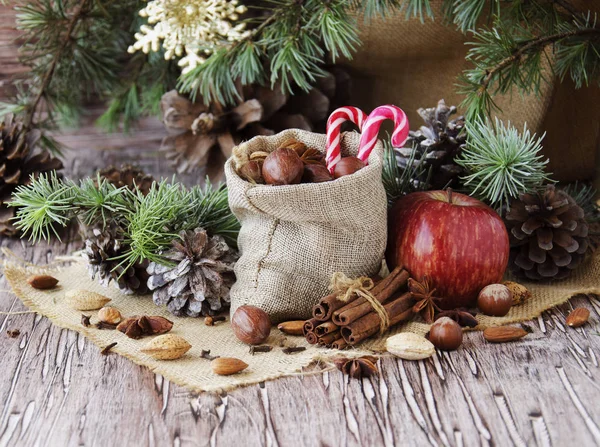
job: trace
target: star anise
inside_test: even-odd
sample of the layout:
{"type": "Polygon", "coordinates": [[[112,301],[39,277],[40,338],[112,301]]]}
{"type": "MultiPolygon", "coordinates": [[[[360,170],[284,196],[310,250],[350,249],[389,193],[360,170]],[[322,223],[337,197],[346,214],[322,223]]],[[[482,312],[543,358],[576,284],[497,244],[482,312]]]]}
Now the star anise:
{"type": "Polygon", "coordinates": [[[341,357],[333,360],[337,368],[344,373],[355,379],[360,379],[364,377],[369,377],[375,374],[377,374],[378,370],[376,365],[377,357],[367,356],[357,358],[345,358],[341,357]]]}
{"type": "Polygon", "coordinates": [[[154,335],[163,334],[171,330],[173,322],[161,316],[135,316],[124,320],[116,327],[118,331],[125,333],[128,337],[136,339],[146,335],[154,335]]]}
{"type": "Polygon", "coordinates": [[[463,308],[458,308],[460,309],[449,310],[438,313],[435,318],[436,320],[442,317],[448,317],[453,320],[457,322],[461,327],[475,327],[479,324],[475,317],[475,313],[467,310],[463,308]]]}
{"type": "Polygon", "coordinates": [[[424,276],[420,282],[409,277],[408,283],[410,294],[417,301],[412,310],[415,313],[420,313],[424,319],[426,323],[430,324],[434,321],[435,313],[441,311],[437,303],[442,299],[434,296],[436,289],[432,287],[432,283],[428,277],[424,276]]]}

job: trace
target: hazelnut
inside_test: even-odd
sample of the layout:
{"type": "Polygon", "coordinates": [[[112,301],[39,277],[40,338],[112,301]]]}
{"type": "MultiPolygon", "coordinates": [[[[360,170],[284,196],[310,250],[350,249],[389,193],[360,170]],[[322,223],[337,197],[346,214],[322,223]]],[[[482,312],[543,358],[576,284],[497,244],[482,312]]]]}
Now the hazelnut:
{"type": "Polygon", "coordinates": [[[104,307],[99,310],[98,315],[98,319],[102,322],[113,325],[120,323],[122,319],[120,312],[116,309],[112,307],[104,307]]]}
{"type": "Polygon", "coordinates": [[[264,183],[264,180],[262,176],[262,162],[258,161],[251,160],[245,164],[238,170],[238,174],[244,179],[252,183],[264,183]]]}
{"type": "Polygon", "coordinates": [[[463,333],[460,325],[448,317],[443,317],[439,319],[431,326],[429,334],[429,339],[433,345],[442,350],[448,351],[455,350],[462,344],[463,333]]]}
{"type": "Polygon", "coordinates": [[[500,284],[492,284],[483,288],[478,295],[477,304],[478,308],[486,315],[493,316],[505,316],[509,311],[513,302],[513,294],[507,286],[500,284]]]}
{"type": "Polygon", "coordinates": [[[300,183],[304,170],[304,164],[299,156],[293,149],[287,148],[279,148],[267,156],[263,162],[262,173],[263,177],[267,184],[276,185],[288,185],[300,183]]]}
{"type": "Polygon", "coordinates": [[[239,340],[247,344],[254,345],[260,344],[268,338],[271,328],[271,322],[267,313],[258,307],[247,305],[238,307],[231,318],[231,326],[234,333],[239,340]]]}
{"type": "Polygon", "coordinates": [[[335,179],[343,176],[350,175],[366,166],[361,160],[356,157],[350,156],[349,157],[345,157],[340,160],[335,167],[334,171],[334,175],[335,179]]]}
{"type": "Polygon", "coordinates": [[[334,180],[330,173],[328,169],[323,165],[319,164],[309,164],[304,167],[304,173],[302,179],[302,183],[319,183],[334,180]]]}

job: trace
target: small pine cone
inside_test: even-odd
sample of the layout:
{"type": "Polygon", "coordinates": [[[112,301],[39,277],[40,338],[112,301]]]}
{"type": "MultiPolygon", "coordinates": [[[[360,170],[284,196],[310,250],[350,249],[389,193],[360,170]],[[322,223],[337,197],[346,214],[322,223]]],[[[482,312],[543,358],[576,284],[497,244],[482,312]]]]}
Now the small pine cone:
{"type": "Polygon", "coordinates": [[[117,258],[124,253],[120,232],[114,228],[109,228],[104,231],[97,229],[90,230],[91,235],[85,242],[85,249],[84,253],[88,260],[88,271],[93,280],[97,278],[102,285],[107,287],[112,280],[122,292],[128,294],[143,294],[148,292],[147,284],[148,276],[146,269],[148,264],[140,263],[126,269],[120,264],[122,260],[117,258]]]}
{"type": "Polygon", "coordinates": [[[140,191],[145,195],[147,195],[154,181],[154,178],[140,169],[128,164],[123,164],[120,169],[113,166],[108,167],[99,171],[100,176],[108,180],[109,182],[117,187],[122,187],[124,186],[133,191],[137,188],[140,191]]]}
{"type": "Polygon", "coordinates": [[[466,134],[463,130],[465,123],[464,117],[460,116],[451,121],[449,117],[456,113],[457,108],[453,106],[448,107],[443,99],[438,102],[437,107],[417,109],[426,126],[422,126],[416,131],[410,131],[409,136],[403,148],[396,149],[398,164],[401,168],[406,168],[411,158],[416,165],[424,165],[422,170],[423,176],[414,180],[417,184],[429,181],[428,187],[432,189],[441,189],[449,186],[456,187],[460,182],[459,177],[464,174],[464,169],[455,163],[455,159],[459,155],[466,143],[466,134]],[[428,180],[430,170],[431,174],[428,180]]]}
{"type": "Polygon", "coordinates": [[[13,237],[19,233],[11,220],[15,215],[16,208],[8,207],[12,194],[18,186],[28,184],[32,175],[37,176],[41,173],[62,169],[62,162],[58,159],[53,157],[46,151],[37,151],[36,146],[41,136],[41,132],[37,130],[26,131],[22,123],[16,120],[13,115],[8,114],[0,124],[0,234],[13,237]]]}
{"type": "Polygon", "coordinates": [[[584,217],[584,211],[567,192],[556,189],[554,185],[548,185],[543,192],[521,195],[520,199],[513,201],[505,220],[510,235],[511,245],[510,264],[515,273],[533,280],[560,279],[567,277],[584,259],[589,246],[588,225],[584,217]]]}
{"type": "Polygon", "coordinates": [[[235,279],[233,268],[237,259],[237,253],[233,252],[221,236],[208,237],[205,230],[198,228],[193,231],[181,232],[179,240],[172,241],[173,248],[163,254],[164,258],[176,265],[165,265],[152,262],[148,267],[149,278],[148,283],[149,289],[153,291],[153,299],[156,305],[167,305],[167,309],[174,315],[196,317],[203,315],[213,314],[229,307],[230,302],[229,293],[235,279]]]}

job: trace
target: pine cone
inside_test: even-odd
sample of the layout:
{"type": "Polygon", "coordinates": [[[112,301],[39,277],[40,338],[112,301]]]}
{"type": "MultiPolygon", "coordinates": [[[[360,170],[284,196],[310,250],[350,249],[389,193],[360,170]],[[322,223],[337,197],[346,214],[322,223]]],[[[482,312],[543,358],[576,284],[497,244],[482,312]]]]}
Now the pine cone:
{"type": "Polygon", "coordinates": [[[42,173],[63,168],[62,162],[58,159],[53,157],[46,151],[39,152],[34,155],[36,145],[42,133],[37,129],[26,132],[22,123],[15,120],[14,115],[7,115],[0,125],[0,234],[11,236],[17,235],[18,231],[13,225],[11,221],[15,214],[15,209],[7,206],[15,189],[20,185],[29,184],[31,175],[35,177],[42,173]]]}
{"type": "Polygon", "coordinates": [[[123,164],[119,169],[113,166],[108,167],[99,171],[100,176],[104,178],[109,182],[117,187],[122,187],[124,186],[133,191],[137,188],[140,191],[145,195],[147,195],[154,181],[154,178],[140,169],[128,164],[123,164]]]}
{"type": "Polygon", "coordinates": [[[167,305],[168,310],[175,315],[196,317],[202,315],[214,314],[221,310],[229,307],[230,300],[229,295],[230,288],[235,280],[233,269],[237,256],[228,246],[224,239],[220,236],[209,237],[204,229],[198,228],[196,230],[180,233],[180,240],[173,241],[173,248],[163,254],[166,260],[173,262],[175,266],[168,266],[152,262],[148,267],[149,278],[148,287],[153,291],[153,299],[156,305],[167,305]]]}
{"type": "Polygon", "coordinates": [[[520,200],[512,201],[510,210],[506,216],[506,224],[511,240],[511,254],[510,261],[512,269],[519,275],[535,280],[564,278],[583,261],[589,244],[588,225],[584,217],[584,211],[567,192],[556,189],[554,185],[548,185],[543,192],[521,195],[520,200]]]}
{"type": "Polygon", "coordinates": [[[398,163],[400,167],[404,168],[408,165],[410,158],[414,156],[414,164],[424,163],[423,178],[413,179],[418,182],[426,182],[429,171],[431,171],[428,188],[435,189],[442,189],[449,186],[458,187],[460,180],[460,176],[464,174],[464,170],[453,161],[459,155],[466,143],[466,133],[462,132],[465,122],[464,116],[460,116],[453,120],[449,120],[450,116],[456,113],[456,106],[447,107],[442,98],[435,108],[418,109],[419,114],[427,126],[421,126],[419,130],[410,132],[404,148],[396,149],[398,163]]]}
{"type": "Polygon", "coordinates": [[[277,84],[272,88],[251,85],[239,88],[241,99],[235,107],[225,107],[218,103],[205,106],[200,96],[194,103],[174,90],[162,95],[161,108],[163,120],[169,134],[163,141],[160,149],[177,169],[178,173],[188,173],[198,168],[206,166],[209,177],[215,182],[222,176],[224,161],[230,156],[234,146],[257,135],[271,135],[285,129],[292,128],[323,132],[329,112],[348,98],[349,86],[349,74],[333,66],[327,76],[320,78],[314,88],[307,93],[301,92],[290,96],[282,93],[281,85],[277,84]]]}
{"type": "Polygon", "coordinates": [[[123,260],[118,258],[124,251],[120,231],[113,226],[102,231],[96,228],[91,230],[91,235],[85,242],[85,249],[84,253],[88,261],[88,271],[94,280],[97,276],[100,283],[106,287],[113,281],[122,292],[128,294],[143,294],[148,292],[147,281],[149,276],[146,271],[147,264],[138,264],[126,269],[120,264],[123,260]]]}

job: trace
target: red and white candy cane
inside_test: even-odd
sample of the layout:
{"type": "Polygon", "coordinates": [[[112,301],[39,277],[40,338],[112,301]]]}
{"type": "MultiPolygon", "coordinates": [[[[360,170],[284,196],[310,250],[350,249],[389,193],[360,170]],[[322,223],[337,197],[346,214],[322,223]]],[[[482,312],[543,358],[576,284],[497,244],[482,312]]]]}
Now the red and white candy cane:
{"type": "Polygon", "coordinates": [[[350,121],[359,127],[361,130],[368,116],[360,109],[355,107],[347,106],[336,109],[330,116],[327,123],[326,138],[326,165],[329,171],[333,173],[336,165],[341,158],[341,149],[340,145],[341,129],[342,124],[346,121],[350,121]]]}
{"type": "Polygon", "coordinates": [[[366,162],[370,154],[377,143],[379,130],[383,121],[389,119],[394,121],[394,129],[391,140],[393,147],[402,147],[408,137],[409,131],[409,125],[407,117],[403,110],[393,105],[384,105],[376,108],[371,112],[363,126],[359,146],[359,151],[357,156],[361,161],[366,162]]]}

